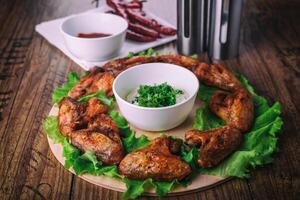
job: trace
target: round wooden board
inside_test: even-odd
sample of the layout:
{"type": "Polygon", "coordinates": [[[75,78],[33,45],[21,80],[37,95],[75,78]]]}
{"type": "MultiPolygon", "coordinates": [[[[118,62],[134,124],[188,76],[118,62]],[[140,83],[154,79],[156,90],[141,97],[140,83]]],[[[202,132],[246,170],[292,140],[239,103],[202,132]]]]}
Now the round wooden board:
{"type": "MultiPolygon", "coordinates": [[[[172,196],[185,194],[193,192],[197,190],[198,191],[207,189],[224,182],[228,180],[229,178],[220,177],[216,176],[202,175],[200,174],[195,177],[190,185],[186,187],[177,187],[167,195],[172,196]]],[[[114,179],[110,177],[104,176],[95,176],[86,174],[79,176],[79,177],[93,184],[109,189],[121,192],[125,192],[126,188],[124,183],[117,179],[114,179]]],[[[201,105],[201,102],[197,101],[196,102],[193,109],[188,118],[184,123],[177,127],[171,130],[166,131],[162,132],[167,135],[174,135],[178,137],[183,138],[185,131],[191,129],[197,108],[201,105]]],[[[51,150],[58,161],[63,165],[64,165],[65,160],[63,156],[62,147],[60,144],[53,144],[51,140],[48,138],[49,145],[51,150]]],[[[137,137],[143,134],[148,136],[150,138],[154,138],[158,136],[161,132],[158,133],[154,132],[149,132],[138,129],[134,127],[130,127],[136,131],[137,137]]],[[[49,114],[49,115],[53,116],[57,116],[58,112],[58,107],[53,106],[49,114]]],[[[155,190],[149,190],[143,195],[151,196],[155,196],[155,190]]],[[[69,168],[69,171],[75,174],[73,170],[69,168]]]]}

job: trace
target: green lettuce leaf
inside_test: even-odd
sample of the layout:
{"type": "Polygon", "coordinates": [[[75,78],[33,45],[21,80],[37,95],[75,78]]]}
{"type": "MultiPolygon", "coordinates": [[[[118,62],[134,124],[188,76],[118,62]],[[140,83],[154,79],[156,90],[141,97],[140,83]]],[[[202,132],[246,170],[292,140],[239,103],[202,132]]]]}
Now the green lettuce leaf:
{"type": "Polygon", "coordinates": [[[52,96],[52,101],[53,103],[57,103],[63,98],[69,95],[68,94],[68,93],[74,86],[79,80],[80,79],[77,73],[73,72],[72,72],[68,74],[68,81],[65,83],[60,87],[55,89],[52,96]]]}
{"type": "Polygon", "coordinates": [[[224,126],[225,124],[225,122],[221,119],[219,118],[209,110],[208,105],[205,105],[205,106],[197,110],[196,113],[195,120],[193,126],[194,129],[203,130],[207,130],[224,126]]]}
{"type": "Polygon", "coordinates": [[[145,180],[138,180],[126,179],[125,177],[124,181],[127,189],[123,195],[123,198],[126,199],[134,199],[140,196],[144,193],[150,188],[155,188],[156,194],[160,197],[164,196],[174,188],[181,184],[176,180],[169,182],[158,182],[154,181],[150,178],[149,178],[145,180]]]}
{"type": "MultiPolygon", "coordinates": [[[[65,159],[65,163],[64,166],[68,169],[69,169],[75,164],[73,163],[77,161],[76,160],[80,155],[80,151],[72,145],[69,142],[67,138],[66,137],[62,143],[61,142],[63,149],[63,155],[65,159]]],[[[80,171],[78,170],[76,170],[75,173],[79,173],[80,175],[80,171]]]]}
{"type": "Polygon", "coordinates": [[[107,105],[110,109],[113,109],[115,104],[115,100],[116,99],[107,97],[106,93],[102,90],[99,90],[98,92],[88,95],[85,96],[80,98],[80,99],[77,100],[80,102],[87,102],[90,98],[94,97],[100,100],[103,104],[107,105]]]}
{"type": "MultiPolygon", "coordinates": [[[[140,51],[142,52],[138,53],[138,56],[159,56],[159,51],[156,51],[151,48],[148,49],[144,51],[140,51]]],[[[134,55],[134,53],[133,52],[129,52],[127,56],[129,58],[133,57],[134,55]]]]}
{"type": "MultiPolygon", "coordinates": [[[[250,92],[253,97],[254,103],[254,109],[255,117],[253,127],[249,132],[244,134],[244,140],[239,150],[234,153],[219,165],[210,169],[202,169],[200,170],[202,174],[221,176],[226,177],[233,176],[242,178],[249,177],[249,167],[255,168],[255,167],[270,163],[273,161],[272,155],[277,149],[277,134],[280,132],[283,122],[280,116],[281,112],[280,104],[277,102],[270,107],[265,98],[256,94],[252,86],[250,85],[245,77],[240,75],[239,78],[246,89],[250,92]]],[[[207,106],[200,108],[197,112],[196,121],[195,119],[194,128],[201,130],[206,130],[224,125],[224,123],[219,120],[215,120],[216,116],[212,114],[207,114],[210,112],[207,106]]],[[[208,102],[213,93],[208,86],[205,86],[201,89],[200,87],[199,97],[206,102],[208,102]],[[205,93],[205,91],[210,91],[209,93],[205,93]]],[[[199,86],[203,87],[203,85],[199,86]]]]}
{"type": "Polygon", "coordinates": [[[198,98],[203,101],[205,102],[209,102],[210,100],[210,99],[216,91],[217,90],[216,88],[207,86],[201,83],[200,82],[200,86],[198,92],[198,98]]]}
{"type": "Polygon", "coordinates": [[[195,147],[193,147],[188,150],[186,150],[187,147],[183,144],[182,146],[181,144],[181,149],[180,154],[181,158],[191,166],[193,170],[197,170],[198,169],[197,164],[197,160],[199,152],[199,151],[200,150],[195,147]]]}
{"type": "Polygon", "coordinates": [[[150,144],[150,140],[144,135],[140,136],[141,137],[136,137],[136,133],[130,129],[129,125],[127,121],[123,116],[119,115],[119,113],[115,111],[111,111],[109,114],[110,116],[115,122],[120,130],[122,137],[121,137],[126,153],[129,153],[133,151],[146,146],[150,144]]]}
{"type": "Polygon", "coordinates": [[[178,185],[180,185],[180,183],[176,180],[169,182],[154,182],[154,186],[156,190],[156,194],[160,197],[165,196],[168,192],[172,191],[172,189],[178,185]]]}
{"type": "Polygon", "coordinates": [[[65,137],[60,134],[60,129],[59,131],[57,117],[55,116],[48,116],[45,120],[43,124],[43,127],[48,136],[54,144],[63,143],[65,139],[65,137]]]}
{"type": "Polygon", "coordinates": [[[135,199],[143,194],[146,190],[146,188],[153,187],[154,187],[153,180],[150,178],[149,178],[145,180],[135,180],[124,178],[124,180],[123,180],[126,185],[126,190],[123,194],[123,198],[126,199],[135,199]]]}

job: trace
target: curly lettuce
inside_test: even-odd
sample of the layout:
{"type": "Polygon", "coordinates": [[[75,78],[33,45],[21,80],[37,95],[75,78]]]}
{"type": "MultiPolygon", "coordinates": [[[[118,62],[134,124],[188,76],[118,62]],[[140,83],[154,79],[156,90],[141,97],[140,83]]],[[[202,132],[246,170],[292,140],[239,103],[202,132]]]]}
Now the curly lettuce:
{"type": "Polygon", "coordinates": [[[68,92],[73,88],[80,79],[79,75],[77,73],[73,72],[72,72],[68,74],[68,81],[62,85],[62,86],[55,89],[52,96],[52,101],[53,103],[57,103],[63,98],[68,96],[68,92]]]}

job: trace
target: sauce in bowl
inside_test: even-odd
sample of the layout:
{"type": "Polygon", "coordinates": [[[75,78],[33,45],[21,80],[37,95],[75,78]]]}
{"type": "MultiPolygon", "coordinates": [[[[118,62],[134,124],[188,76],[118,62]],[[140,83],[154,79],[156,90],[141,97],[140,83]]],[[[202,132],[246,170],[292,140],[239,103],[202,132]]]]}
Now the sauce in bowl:
{"type": "Polygon", "coordinates": [[[96,33],[79,33],[78,32],[77,37],[82,38],[101,38],[111,36],[112,34],[103,33],[99,33],[95,32],[96,33]]]}

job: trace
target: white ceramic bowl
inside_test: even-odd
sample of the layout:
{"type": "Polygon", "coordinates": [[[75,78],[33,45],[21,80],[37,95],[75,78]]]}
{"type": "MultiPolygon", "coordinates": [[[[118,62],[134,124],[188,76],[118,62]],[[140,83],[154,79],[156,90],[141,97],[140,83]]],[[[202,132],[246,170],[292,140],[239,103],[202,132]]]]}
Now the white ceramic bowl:
{"type": "Polygon", "coordinates": [[[192,109],[196,98],[199,86],[199,81],[193,73],[186,69],[177,65],[162,63],[149,63],[147,64],[142,64],[128,69],[118,75],[113,84],[113,90],[117,103],[122,114],[132,125],[140,129],[151,131],[160,131],[172,129],[180,124],[185,120],[192,109]],[[176,88],[181,89],[188,93],[188,98],[180,103],[170,106],[158,108],[153,108],[143,107],[129,103],[126,100],[127,95],[133,90],[137,88],[141,85],[151,85],[164,83],[165,82],[176,88]]]}
{"type": "Polygon", "coordinates": [[[72,54],[81,59],[88,61],[99,61],[110,58],[118,54],[124,42],[127,28],[129,27],[127,21],[120,17],[112,14],[101,13],[95,12],[90,13],[86,13],[69,17],[62,23],[61,27],[61,31],[65,41],[67,47],[72,54]],[[79,33],[102,33],[111,34],[111,36],[104,37],[100,38],[83,38],[77,37],[79,33]]]}

